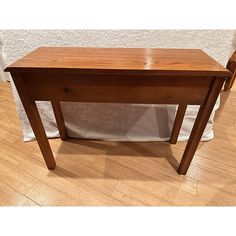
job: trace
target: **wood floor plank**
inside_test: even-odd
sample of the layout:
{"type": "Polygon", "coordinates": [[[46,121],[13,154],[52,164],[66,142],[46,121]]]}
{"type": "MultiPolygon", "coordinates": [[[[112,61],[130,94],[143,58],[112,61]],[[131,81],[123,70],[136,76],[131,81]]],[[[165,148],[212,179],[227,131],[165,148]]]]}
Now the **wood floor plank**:
{"type": "MultiPolygon", "coordinates": [[[[214,206],[235,206],[236,204],[236,194],[234,195],[225,191],[228,187],[227,185],[222,187],[223,188],[218,188],[210,186],[210,185],[199,182],[198,188],[197,199],[197,205],[214,206]]],[[[234,186],[234,190],[236,187],[236,181],[233,181],[233,183],[230,183],[231,187],[234,186]]]]}
{"type": "Polygon", "coordinates": [[[81,205],[81,202],[72,198],[66,194],[51,187],[23,171],[21,171],[20,166],[14,166],[4,161],[0,160],[0,169],[1,167],[0,179],[6,183],[13,188],[16,189],[25,196],[26,196],[33,201],[42,206],[60,205],[64,206],[65,205],[81,205]]]}
{"type": "Polygon", "coordinates": [[[25,196],[19,192],[2,181],[0,181],[0,206],[38,206],[38,204],[33,201],[25,196]]]}
{"type": "MultiPolygon", "coordinates": [[[[122,203],[114,199],[113,199],[92,187],[86,184],[86,180],[79,180],[79,177],[76,176],[76,180],[75,181],[71,181],[76,175],[72,172],[66,171],[65,167],[68,165],[63,165],[63,168],[58,167],[55,171],[49,171],[45,168],[44,163],[36,162],[31,161],[26,159],[21,159],[17,156],[16,158],[19,162],[14,171],[18,173],[14,175],[16,179],[15,184],[20,188],[21,186],[19,182],[19,174],[17,171],[18,169],[26,175],[31,177],[34,181],[32,186],[39,185],[39,182],[43,183],[47,185],[55,191],[55,190],[60,192],[64,194],[69,198],[76,200],[78,202],[77,205],[105,205],[109,203],[109,201],[111,205],[123,205],[122,203]],[[91,196],[88,195],[91,194],[91,196]]],[[[13,171],[8,170],[8,174],[12,174],[13,171]]],[[[48,188],[44,187],[48,192],[48,188]]],[[[47,202],[47,205],[51,205],[51,204],[47,202]]],[[[32,160],[33,158],[32,154],[31,156],[32,160]]],[[[11,166],[12,170],[14,168],[11,166]]],[[[7,165],[5,162],[5,166],[7,165]]]]}
{"type": "MultiPolygon", "coordinates": [[[[167,205],[173,206],[177,205],[181,206],[190,205],[196,205],[197,197],[196,195],[190,194],[183,191],[181,191],[176,188],[170,188],[166,187],[165,190],[163,185],[161,190],[157,182],[150,181],[146,181],[144,185],[143,181],[137,181],[131,180],[129,181],[122,181],[120,185],[118,185],[115,191],[121,193],[126,193],[126,195],[131,195],[135,201],[140,201],[140,199],[144,206],[145,205],[154,205],[158,206],[167,205]],[[130,191],[130,188],[134,189],[134,190],[130,191]],[[135,195],[134,191],[135,189],[135,195]]],[[[130,204],[131,206],[133,203],[131,199],[130,204]]]]}
{"type": "Polygon", "coordinates": [[[161,198],[153,194],[152,191],[148,192],[143,189],[141,191],[132,184],[127,184],[127,181],[120,181],[120,182],[116,187],[113,193],[112,194],[113,197],[121,199],[128,205],[131,206],[168,206],[173,205],[172,203],[167,201],[161,197],[161,198]]]}

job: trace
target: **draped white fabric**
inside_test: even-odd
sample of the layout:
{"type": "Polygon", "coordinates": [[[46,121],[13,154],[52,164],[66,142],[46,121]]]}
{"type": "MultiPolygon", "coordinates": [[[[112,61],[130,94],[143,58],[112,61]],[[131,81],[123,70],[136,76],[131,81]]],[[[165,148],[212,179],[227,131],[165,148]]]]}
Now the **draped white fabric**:
{"type": "Polygon", "coordinates": [[[2,47],[2,44],[0,40],[0,82],[1,80],[4,81],[9,81],[9,73],[4,72],[3,70],[5,66],[4,65],[4,61],[6,60],[5,56],[6,57],[2,47]]]}

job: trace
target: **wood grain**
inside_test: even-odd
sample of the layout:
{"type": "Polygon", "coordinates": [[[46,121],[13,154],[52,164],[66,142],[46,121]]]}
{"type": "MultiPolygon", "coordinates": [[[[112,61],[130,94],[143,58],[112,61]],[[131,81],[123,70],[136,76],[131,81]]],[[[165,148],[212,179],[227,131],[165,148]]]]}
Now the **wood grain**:
{"type": "Polygon", "coordinates": [[[178,104],[188,101],[188,104],[200,105],[205,101],[212,81],[212,77],[204,77],[197,79],[193,77],[177,77],[155,76],[147,76],[143,77],[137,76],[104,76],[86,76],[57,73],[48,74],[46,73],[23,73],[25,85],[32,100],[55,101],[70,101],[89,102],[112,103],[120,103],[161,104],[178,104]],[[187,79],[189,83],[185,83],[187,79]]]}
{"type": "Polygon", "coordinates": [[[231,76],[230,72],[200,49],[167,49],[145,48],[90,48],[56,47],[40,47],[35,50],[16,62],[10,65],[6,70],[11,72],[16,71],[45,71],[45,70],[57,72],[62,71],[75,71],[81,73],[97,73],[110,73],[140,74],[169,75],[193,75],[216,76],[231,76]]]}

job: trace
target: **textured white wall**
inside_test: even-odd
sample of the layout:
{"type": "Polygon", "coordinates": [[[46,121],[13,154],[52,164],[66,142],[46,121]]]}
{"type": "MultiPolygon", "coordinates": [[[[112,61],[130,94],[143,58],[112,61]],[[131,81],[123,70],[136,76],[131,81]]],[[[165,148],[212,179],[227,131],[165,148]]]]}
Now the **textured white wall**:
{"type": "Polygon", "coordinates": [[[230,54],[236,46],[236,30],[0,30],[0,40],[3,44],[3,48],[7,55],[5,62],[6,65],[21,57],[33,49],[40,46],[85,46],[108,47],[160,47],[193,48],[201,48],[222,64],[225,64],[230,54]]]}

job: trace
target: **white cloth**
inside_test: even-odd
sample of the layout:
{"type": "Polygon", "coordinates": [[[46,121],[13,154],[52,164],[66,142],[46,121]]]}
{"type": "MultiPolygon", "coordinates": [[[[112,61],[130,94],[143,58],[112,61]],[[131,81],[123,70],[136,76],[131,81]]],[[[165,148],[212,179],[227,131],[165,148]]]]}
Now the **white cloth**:
{"type": "Polygon", "coordinates": [[[1,80],[4,81],[9,81],[10,79],[9,74],[8,72],[4,72],[3,70],[5,66],[4,67],[4,63],[6,56],[3,49],[1,41],[0,42],[0,82],[1,80]]]}

